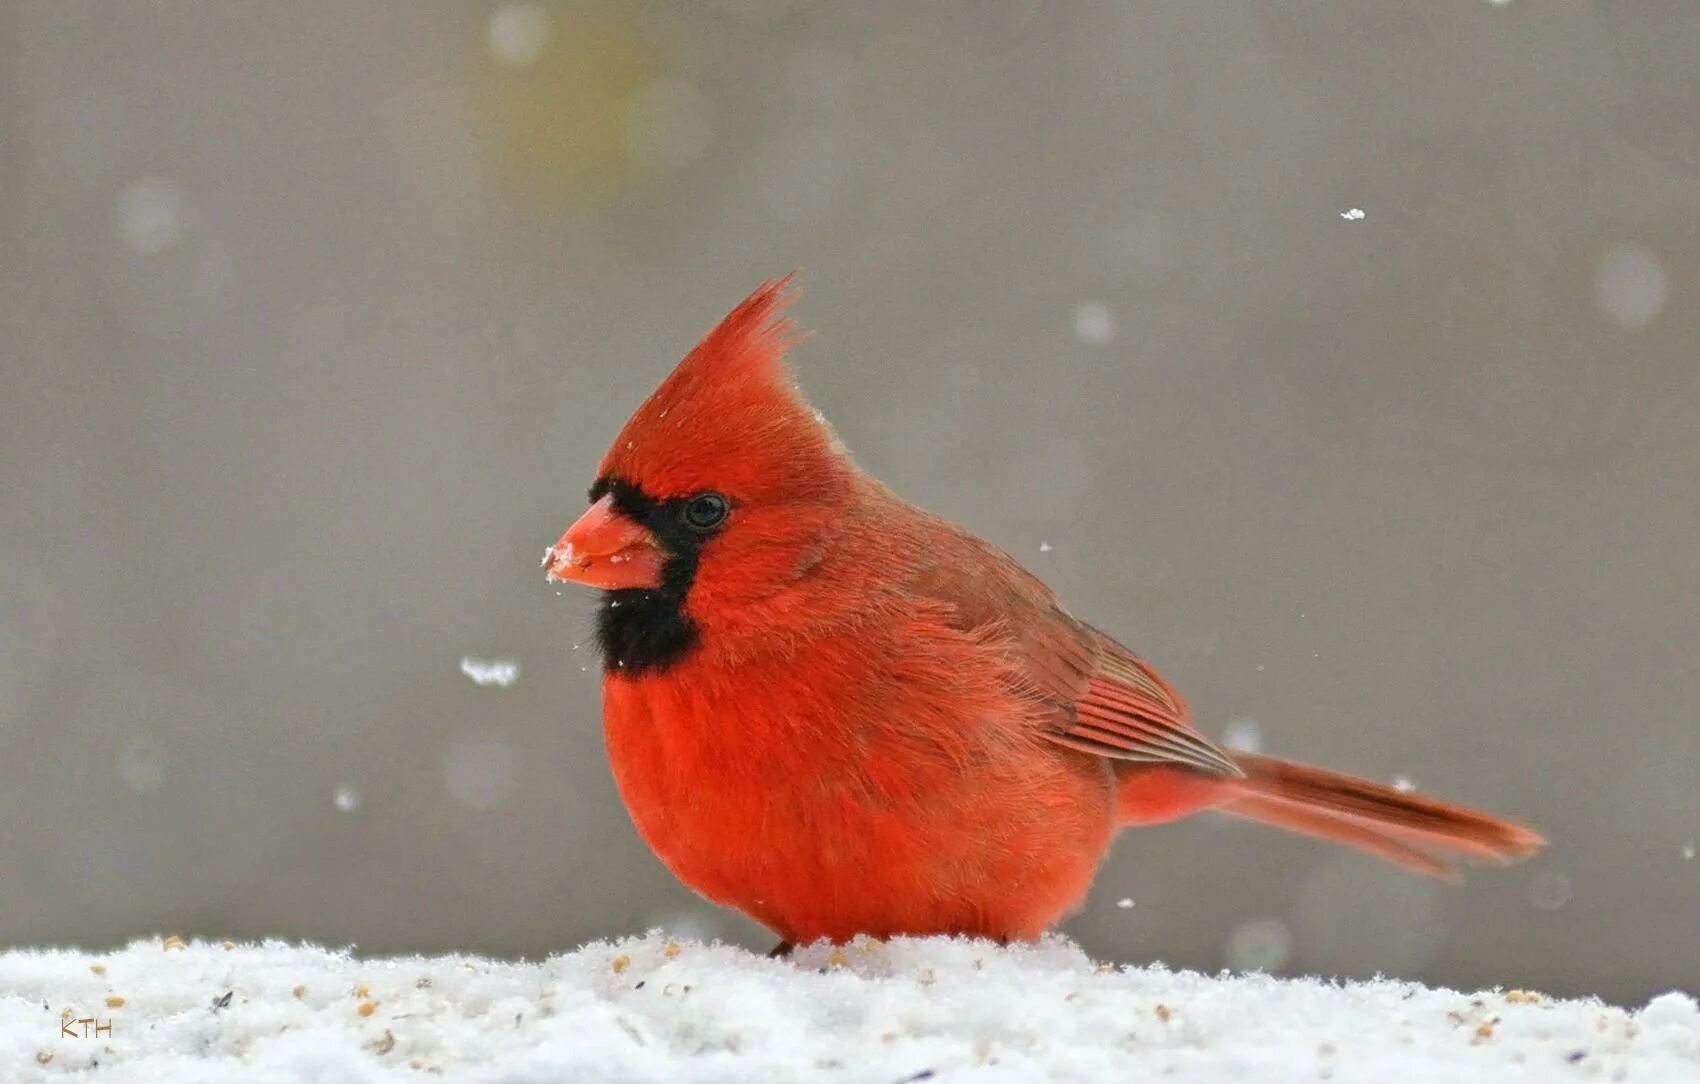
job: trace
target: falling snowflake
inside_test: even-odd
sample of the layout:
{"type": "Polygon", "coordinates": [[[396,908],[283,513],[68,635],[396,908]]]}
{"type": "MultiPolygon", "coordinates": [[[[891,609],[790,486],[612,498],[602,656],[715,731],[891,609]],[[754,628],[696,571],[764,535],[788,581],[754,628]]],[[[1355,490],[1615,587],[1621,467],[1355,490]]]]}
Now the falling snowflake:
{"type": "Polygon", "coordinates": [[[1245,716],[1237,716],[1230,721],[1224,732],[1223,744],[1229,749],[1236,751],[1256,754],[1262,747],[1260,726],[1255,719],[1245,716]]]}
{"type": "Polygon", "coordinates": [[[460,671],[478,685],[483,686],[495,685],[504,688],[511,687],[517,680],[519,673],[519,664],[512,660],[481,660],[464,656],[460,661],[460,671]]]}
{"type": "Polygon", "coordinates": [[[1639,328],[1653,321],[1664,310],[1669,294],[1669,276],[1660,258],[1652,250],[1639,246],[1615,246],[1604,253],[1597,268],[1594,286],[1597,305],[1616,323],[1627,328],[1639,328]]]}
{"type": "Polygon", "coordinates": [[[551,31],[549,15],[539,3],[510,3],[497,8],[491,16],[487,27],[486,45],[495,60],[505,68],[520,68],[529,65],[541,55],[549,42],[551,31]]]}
{"type": "Polygon", "coordinates": [[[166,781],[166,756],[158,745],[147,740],[134,738],[120,751],[118,769],[120,777],[127,787],[137,792],[150,792],[159,790],[166,781]]]}
{"type": "Polygon", "coordinates": [[[1074,322],[1075,334],[1084,342],[1095,346],[1107,344],[1113,339],[1115,332],[1115,323],[1113,315],[1103,303],[1095,301],[1081,303],[1076,311],[1074,322]]]}
{"type": "Polygon", "coordinates": [[[169,248],[177,242],[184,230],[186,214],[184,199],[179,189],[169,181],[153,178],[145,178],[130,185],[118,196],[115,209],[116,229],[132,250],[147,255],[155,255],[169,248]]]}

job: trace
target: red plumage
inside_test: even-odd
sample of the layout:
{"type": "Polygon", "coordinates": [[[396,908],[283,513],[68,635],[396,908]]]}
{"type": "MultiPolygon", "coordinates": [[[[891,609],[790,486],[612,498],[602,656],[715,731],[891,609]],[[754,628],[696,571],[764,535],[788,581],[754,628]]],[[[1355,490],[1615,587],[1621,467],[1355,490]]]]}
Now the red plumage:
{"type": "Polygon", "coordinates": [[[544,557],[551,576],[603,587],[604,727],[613,773],[638,831],[681,881],[791,940],[956,932],[1005,939],[1035,937],[1080,903],[1118,828],[1216,809],[1354,846],[1421,872],[1451,877],[1459,861],[1520,859],[1542,844],[1539,835],[1499,819],[1349,776],[1220,749],[1193,728],[1183,700],[1141,659],[1065,611],[1051,591],[1002,551],[900,499],[857,468],[793,386],[782,357],[796,336],[782,316],[788,279],[758,288],[691,352],[623,428],[600,467],[591,509],[544,557]]]}

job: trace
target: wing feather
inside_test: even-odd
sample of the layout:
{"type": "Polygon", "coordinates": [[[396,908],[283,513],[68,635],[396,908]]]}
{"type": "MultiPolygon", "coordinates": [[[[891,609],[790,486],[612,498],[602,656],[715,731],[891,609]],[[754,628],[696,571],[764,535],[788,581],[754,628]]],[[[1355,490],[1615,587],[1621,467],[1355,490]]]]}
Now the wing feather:
{"type": "Polygon", "coordinates": [[[946,605],[956,628],[1003,643],[1012,656],[1015,690],[1032,704],[1048,739],[1075,750],[1113,760],[1179,765],[1210,775],[1236,777],[1244,774],[1231,757],[1193,728],[1185,702],[1151,667],[1107,635],[1069,615],[1049,589],[1005,553],[939,520],[955,545],[919,570],[907,587],[915,593],[946,605]]]}

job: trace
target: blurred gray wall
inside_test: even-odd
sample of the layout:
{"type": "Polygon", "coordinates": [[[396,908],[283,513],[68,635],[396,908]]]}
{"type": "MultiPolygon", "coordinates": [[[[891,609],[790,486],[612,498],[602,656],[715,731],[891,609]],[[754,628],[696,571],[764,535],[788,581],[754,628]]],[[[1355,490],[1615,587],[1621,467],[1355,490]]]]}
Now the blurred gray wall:
{"type": "Polygon", "coordinates": [[[602,758],[588,598],[544,584],[537,555],[579,511],[594,463],[630,409],[711,323],[765,275],[803,268],[801,377],[867,468],[1027,560],[1086,617],[1157,661],[1214,734],[1485,805],[1548,831],[1549,854],[1451,889],[1265,829],[1205,819],[1126,835],[1071,932],[1098,956],[1523,986],[1633,1000],[1700,976],[1700,726],[1700,308],[1700,6],[1668,2],[979,4],[346,4],[7,2],[0,16],[0,942],[103,945],[150,932],[353,941],[365,952],[457,949],[534,956],[653,925],[766,945],[767,936],[678,888],[632,834],[602,758]],[[462,657],[517,661],[513,688],[474,685],[462,657]]]}

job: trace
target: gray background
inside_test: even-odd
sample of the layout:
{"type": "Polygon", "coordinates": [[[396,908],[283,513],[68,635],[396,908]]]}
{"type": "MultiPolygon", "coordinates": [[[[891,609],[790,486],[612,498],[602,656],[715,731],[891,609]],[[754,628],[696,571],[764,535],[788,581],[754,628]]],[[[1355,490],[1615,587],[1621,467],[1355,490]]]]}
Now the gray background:
{"type": "Polygon", "coordinates": [[[363,952],[458,949],[534,956],[653,925],[767,945],[766,934],[694,900],[642,848],[618,803],[602,755],[586,596],[544,584],[537,555],[578,512],[595,462],[627,413],[704,330],[764,276],[803,269],[801,379],[867,469],[1021,556],[1086,616],[1152,658],[1191,699],[1206,731],[1489,806],[1550,833],[1547,855],[1451,889],[1273,831],[1206,818],[1125,836],[1071,932],[1098,956],[1546,988],[1635,1000],[1700,976],[1699,734],[1700,412],[1700,9],[1690,0],[1634,2],[983,4],[357,5],[6,2],[0,27],[0,942],[101,945],[148,932],[356,941],[363,952]],[[459,671],[463,655],[518,661],[513,688],[478,687],[459,671]]]}

